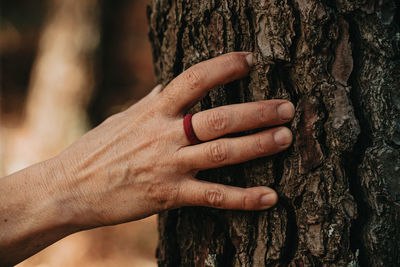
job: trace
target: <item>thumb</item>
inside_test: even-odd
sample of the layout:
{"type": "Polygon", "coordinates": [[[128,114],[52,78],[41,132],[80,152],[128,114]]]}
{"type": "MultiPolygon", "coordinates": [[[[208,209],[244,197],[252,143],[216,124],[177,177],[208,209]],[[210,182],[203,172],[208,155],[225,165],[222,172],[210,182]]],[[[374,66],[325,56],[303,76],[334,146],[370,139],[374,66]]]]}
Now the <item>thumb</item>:
{"type": "Polygon", "coordinates": [[[185,181],[181,186],[180,190],[179,201],[182,206],[204,206],[222,209],[243,210],[262,210],[267,209],[276,204],[278,197],[275,191],[268,187],[260,187],[243,188],[213,183],[194,179],[190,179],[185,181]]]}

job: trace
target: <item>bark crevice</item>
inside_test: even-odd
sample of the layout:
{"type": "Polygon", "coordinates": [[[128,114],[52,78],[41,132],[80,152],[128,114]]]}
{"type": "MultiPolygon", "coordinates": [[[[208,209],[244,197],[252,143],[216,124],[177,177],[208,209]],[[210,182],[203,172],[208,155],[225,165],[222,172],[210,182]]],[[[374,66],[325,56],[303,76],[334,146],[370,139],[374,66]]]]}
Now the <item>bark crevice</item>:
{"type": "Polygon", "coordinates": [[[343,160],[343,164],[348,173],[349,181],[349,187],[350,193],[354,198],[357,205],[357,218],[352,223],[350,231],[350,246],[352,250],[357,256],[358,253],[358,262],[363,266],[370,266],[365,250],[362,239],[362,233],[368,220],[369,214],[369,208],[367,204],[363,199],[362,192],[360,191],[361,185],[361,178],[358,173],[358,169],[361,164],[367,148],[372,146],[372,134],[362,112],[362,106],[359,98],[360,92],[358,81],[361,55],[360,56],[361,42],[360,33],[358,29],[358,23],[351,17],[355,15],[354,13],[345,14],[345,18],[349,23],[349,34],[353,49],[354,68],[349,78],[349,84],[352,89],[349,95],[355,111],[355,115],[359,123],[362,134],[360,134],[352,152],[343,160]]]}
{"type": "Polygon", "coordinates": [[[178,8],[178,4],[176,4],[175,9],[175,15],[177,20],[177,22],[180,17],[179,23],[180,21],[180,25],[177,29],[177,35],[175,59],[174,58],[173,71],[175,76],[182,72],[184,69],[183,63],[184,55],[184,50],[182,44],[183,34],[187,27],[187,23],[185,19],[185,13],[184,2],[182,2],[182,8],[180,11],[178,8]]]}
{"type": "Polygon", "coordinates": [[[287,213],[288,223],[286,230],[286,243],[284,248],[284,252],[282,254],[281,261],[279,265],[282,266],[288,266],[292,262],[295,257],[298,246],[299,239],[298,236],[298,231],[296,214],[292,200],[285,197],[280,197],[280,202],[285,209],[287,213]]]}
{"type": "MultiPolygon", "coordinates": [[[[399,31],[390,25],[382,25],[379,2],[295,0],[247,1],[226,0],[222,1],[198,2],[183,0],[165,2],[154,0],[150,22],[151,34],[156,52],[155,63],[160,81],[166,83],[181,71],[202,60],[235,50],[251,50],[256,62],[248,78],[212,90],[192,111],[198,111],[228,104],[275,98],[290,99],[296,106],[295,118],[289,125],[295,137],[291,148],[281,154],[233,166],[201,172],[198,178],[238,186],[268,185],[277,190],[280,200],[277,206],[265,212],[226,212],[201,208],[185,208],[176,213],[170,212],[171,216],[177,216],[180,227],[167,232],[174,220],[160,216],[160,250],[180,254],[176,262],[173,254],[159,254],[160,266],[356,266],[360,264],[370,266],[399,266],[400,229],[396,226],[400,221],[400,211],[394,203],[400,197],[396,175],[400,176],[400,164],[396,123],[400,124],[400,96],[395,89],[399,83],[399,62],[394,60],[398,54],[393,37],[399,31]],[[179,246],[173,250],[167,246],[179,246]]],[[[399,20],[397,10],[393,21],[399,20]]],[[[383,21],[392,20],[386,16],[383,21]]]]}

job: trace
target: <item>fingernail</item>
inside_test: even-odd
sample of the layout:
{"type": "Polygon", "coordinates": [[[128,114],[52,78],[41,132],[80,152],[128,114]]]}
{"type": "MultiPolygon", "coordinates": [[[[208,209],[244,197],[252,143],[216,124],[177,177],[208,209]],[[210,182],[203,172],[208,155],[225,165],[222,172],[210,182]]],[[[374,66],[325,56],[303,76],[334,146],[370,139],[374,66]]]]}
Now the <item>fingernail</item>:
{"type": "Polygon", "coordinates": [[[266,207],[270,207],[274,205],[277,201],[277,195],[274,193],[268,193],[264,195],[260,198],[260,206],[266,207]]]}
{"type": "Polygon", "coordinates": [[[251,53],[249,53],[249,54],[245,56],[245,58],[250,68],[251,67],[254,65],[253,57],[253,54],[251,53]]]}
{"type": "Polygon", "coordinates": [[[290,102],[285,102],[281,104],[280,104],[277,109],[277,112],[281,120],[289,120],[293,118],[294,112],[295,111],[294,108],[293,104],[290,102]]]}
{"type": "Polygon", "coordinates": [[[289,144],[291,141],[291,132],[288,128],[284,127],[274,133],[274,139],[276,143],[277,144],[282,146],[285,145],[289,144]]]}

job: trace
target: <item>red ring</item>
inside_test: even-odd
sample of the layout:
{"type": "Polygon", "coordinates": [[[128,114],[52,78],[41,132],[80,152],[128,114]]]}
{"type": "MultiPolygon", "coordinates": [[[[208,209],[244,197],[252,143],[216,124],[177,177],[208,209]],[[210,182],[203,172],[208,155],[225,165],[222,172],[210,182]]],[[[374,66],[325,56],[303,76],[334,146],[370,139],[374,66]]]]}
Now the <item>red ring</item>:
{"type": "Polygon", "coordinates": [[[189,141],[191,145],[193,145],[201,143],[201,142],[196,135],[193,128],[192,123],[192,118],[193,114],[187,114],[184,118],[183,123],[184,129],[186,136],[189,141]]]}

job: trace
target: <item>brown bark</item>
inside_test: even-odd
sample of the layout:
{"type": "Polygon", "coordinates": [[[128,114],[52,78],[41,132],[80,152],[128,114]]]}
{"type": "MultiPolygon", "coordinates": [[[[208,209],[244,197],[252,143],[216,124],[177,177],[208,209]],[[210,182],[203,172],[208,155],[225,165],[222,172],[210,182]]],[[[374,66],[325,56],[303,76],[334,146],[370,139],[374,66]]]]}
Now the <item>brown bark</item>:
{"type": "Polygon", "coordinates": [[[231,51],[253,51],[257,63],[248,78],[215,89],[193,108],[193,112],[233,103],[275,98],[287,98],[296,104],[296,116],[290,125],[295,137],[292,147],[281,154],[233,166],[201,172],[197,178],[239,186],[267,185],[277,189],[280,198],[276,207],[264,212],[225,211],[196,207],[178,209],[161,214],[159,222],[160,240],[157,256],[160,266],[393,266],[400,266],[400,141],[399,8],[396,1],[302,0],[241,1],[235,0],[209,1],[167,1],[153,0],[148,12],[156,75],[159,81],[165,84],[181,72],[197,62],[231,51]]]}

